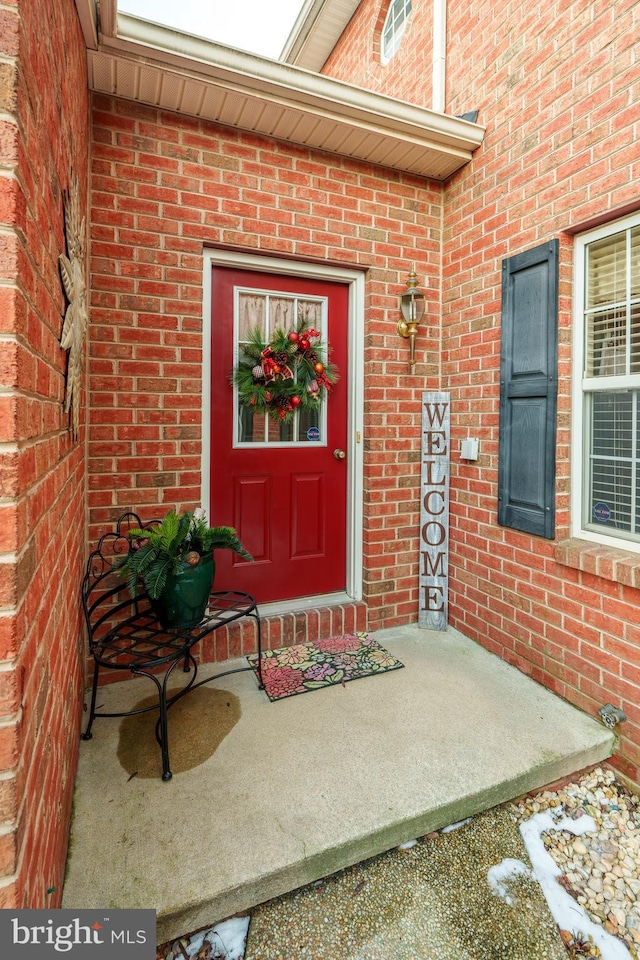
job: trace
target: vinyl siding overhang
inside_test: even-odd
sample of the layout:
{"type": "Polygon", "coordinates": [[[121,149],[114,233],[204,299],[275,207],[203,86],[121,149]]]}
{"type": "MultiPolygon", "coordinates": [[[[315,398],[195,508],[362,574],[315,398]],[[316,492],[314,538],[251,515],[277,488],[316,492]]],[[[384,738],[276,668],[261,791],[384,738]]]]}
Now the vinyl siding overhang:
{"type": "Polygon", "coordinates": [[[313,148],[442,181],[468,162],[484,138],[483,126],[388,97],[296,67],[219,44],[117,12],[115,0],[100,0],[98,40],[90,28],[93,20],[88,11],[94,0],[76,0],[83,28],[85,22],[90,89],[96,91],[313,148]]]}

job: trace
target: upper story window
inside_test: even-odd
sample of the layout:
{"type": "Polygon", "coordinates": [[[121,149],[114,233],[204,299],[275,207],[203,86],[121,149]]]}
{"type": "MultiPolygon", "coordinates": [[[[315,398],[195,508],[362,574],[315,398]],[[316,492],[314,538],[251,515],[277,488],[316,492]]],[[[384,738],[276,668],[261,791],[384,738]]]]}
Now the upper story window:
{"type": "Polygon", "coordinates": [[[383,26],[382,35],[381,60],[383,64],[388,63],[398,48],[405,30],[407,20],[412,8],[411,0],[392,0],[383,26]]]}
{"type": "Polygon", "coordinates": [[[640,544],[640,216],[636,215],[578,237],[576,241],[576,345],[575,410],[580,419],[574,434],[580,475],[580,496],[574,489],[574,518],[580,517],[580,528],[574,532],[587,538],[612,545],[612,541],[640,544]]]}

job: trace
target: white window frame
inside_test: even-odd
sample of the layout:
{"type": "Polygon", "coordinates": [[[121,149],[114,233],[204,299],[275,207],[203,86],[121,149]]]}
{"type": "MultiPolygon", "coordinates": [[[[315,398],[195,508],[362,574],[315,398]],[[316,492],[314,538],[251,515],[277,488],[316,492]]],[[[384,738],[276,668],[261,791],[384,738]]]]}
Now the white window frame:
{"type": "Polygon", "coordinates": [[[398,50],[405,31],[408,19],[412,11],[412,0],[391,0],[381,33],[381,64],[387,65],[398,50]]]}
{"type": "Polygon", "coordinates": [[[571,535],[576,538],[626,550],[630,552],[640,553],[640,542],[621,530],[612,530],[607,533],[598,531],[586,515],[585,503],[588,497],[590,438],[589,434],[590,424],[585,412],[585,394],[589,392],[631,389],[640,391],[640,374],[586,378],[585,373],[585,351],[586,329],[584,317],[586,294],[586,255],[588,244],[640,225],[640,212],[609,223],[577,236],[574,245],[574,288],[572,402],[572,439],[571,462],[572,472],[571,495],[571,535]]]}

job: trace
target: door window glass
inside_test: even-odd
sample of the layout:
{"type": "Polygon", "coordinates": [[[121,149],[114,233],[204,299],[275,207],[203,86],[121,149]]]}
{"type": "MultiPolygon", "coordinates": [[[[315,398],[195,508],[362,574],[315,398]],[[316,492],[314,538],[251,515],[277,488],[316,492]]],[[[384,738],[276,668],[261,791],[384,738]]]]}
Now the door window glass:
{"type": "MultiPolygon", "coordinates": [[[[235,345],[234,366],[238,363],[238,356],[243,344],[247,343],[252,332],[258,329],[265,344],[269,343],[276,330],[295,331],[303,324],[305,328],[313,328],[320,331],[323,345],[327,344],[327,301],[325,297],[307,297],[250,289],[236,288],[234,300],[234,341],[235,345]]],[[[239,402],[237,388],[234,388],[234,417],[235,421],[234,446],[317,444],[326,445],[326,403],[320,403],[315,410],[296,410],[291,422],[278,422],[265,413],[254,410],[239,402]]]]}

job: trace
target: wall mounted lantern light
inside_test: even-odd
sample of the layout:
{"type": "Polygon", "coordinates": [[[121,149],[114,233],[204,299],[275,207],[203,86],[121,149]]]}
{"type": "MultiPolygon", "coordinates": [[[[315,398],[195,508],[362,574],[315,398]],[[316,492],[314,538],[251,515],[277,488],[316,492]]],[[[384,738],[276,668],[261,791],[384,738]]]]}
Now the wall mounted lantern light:
{"type": "Polygon", "coordinates": [[[400,308],[402,315],[402,319],[398,321],[397,329],[400,336],[410,340],[410,355],[409,364],[410,372],[414,373],[415,363],[415,341],[420,323],[425,311],[425,294],[417,287],[417,278],[413,264],[406,287],[400,298],[400,308]]]}

